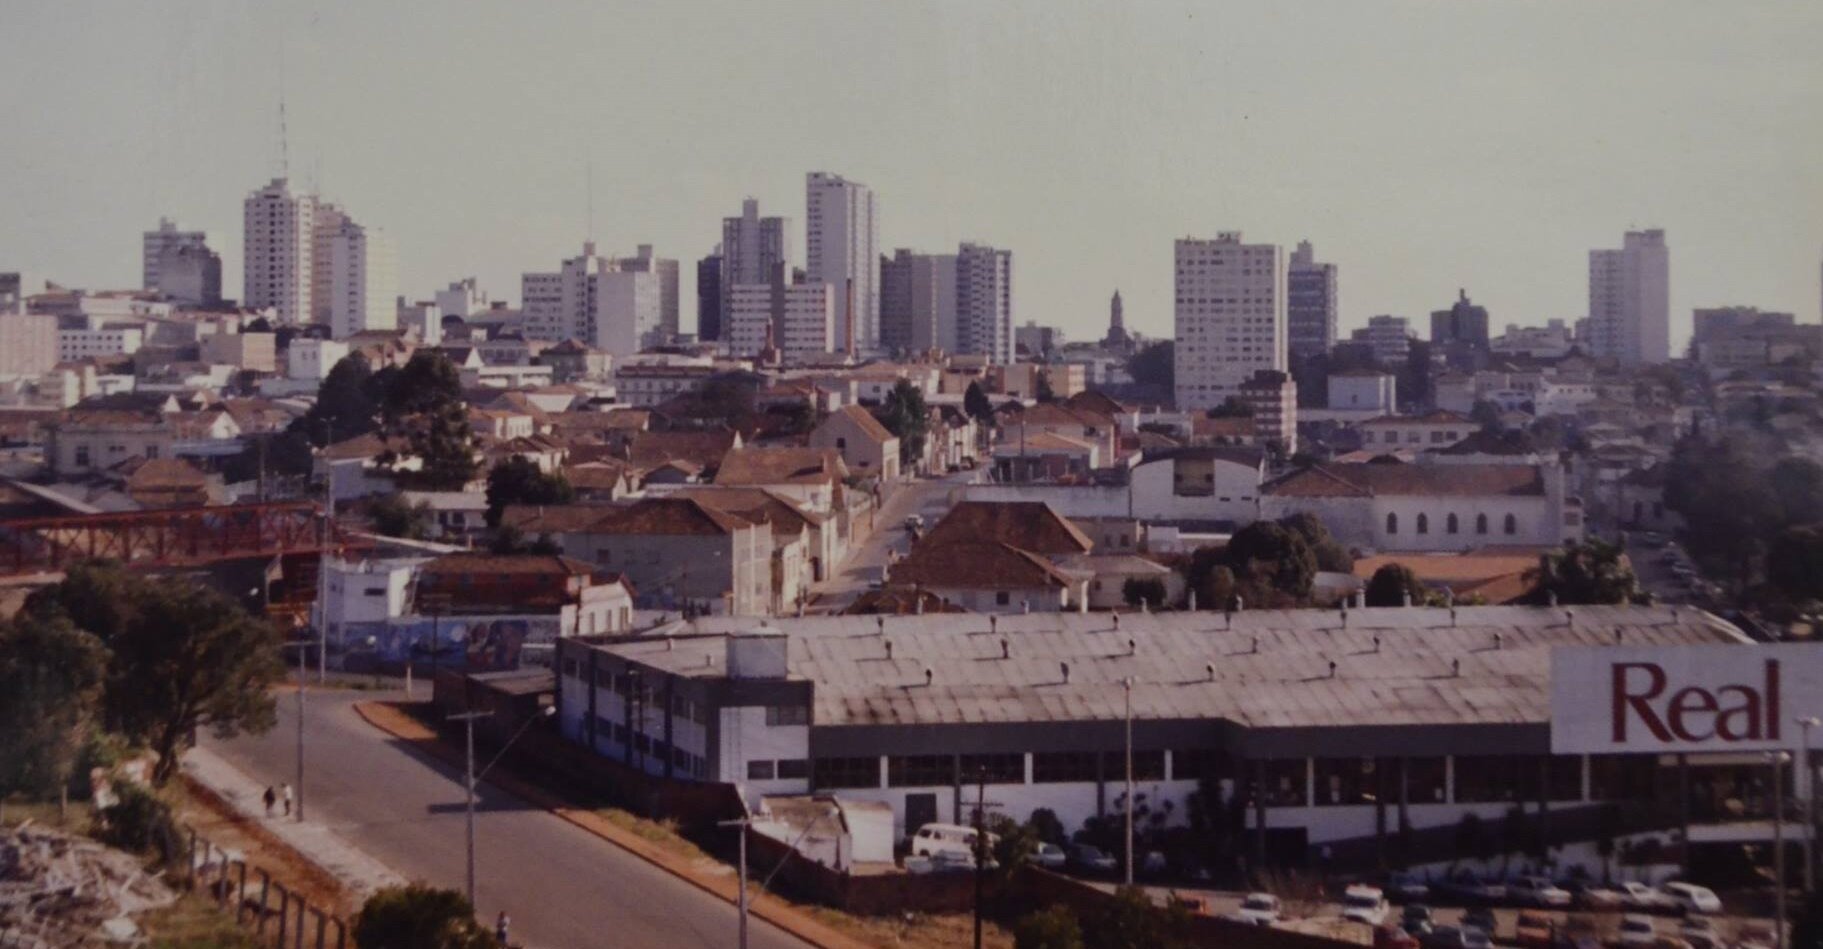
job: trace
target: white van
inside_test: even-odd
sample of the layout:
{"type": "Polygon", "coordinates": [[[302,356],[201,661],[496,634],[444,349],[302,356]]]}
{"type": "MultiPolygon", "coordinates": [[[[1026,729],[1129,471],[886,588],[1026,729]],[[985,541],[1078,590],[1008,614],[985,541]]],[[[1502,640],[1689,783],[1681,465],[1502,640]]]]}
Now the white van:
{"type": "MultiPolygon", "coordinates": [[[[929,823],[919,828],[912,839],[912,852],[914,856],[939,857],[953,860],[960,859],[972,861],[974,856],[977,831],[972,827],[951,824],[929,823]]],[[[995,836],[989,834],[990,849],[997,841],[995,836]]]]}

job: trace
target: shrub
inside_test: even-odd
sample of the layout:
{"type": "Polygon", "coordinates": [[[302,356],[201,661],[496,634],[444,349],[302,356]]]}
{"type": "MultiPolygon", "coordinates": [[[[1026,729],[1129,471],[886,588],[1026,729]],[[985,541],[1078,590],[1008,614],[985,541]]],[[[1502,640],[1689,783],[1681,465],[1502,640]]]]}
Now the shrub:
{"type": "Polygon", "coordinates": [[[115,786],[116,803],[100,812],[96,836],[105,843],[134,853],[152,855],[160,866],[180,865],[187,856],[187,843],[169,805],[146,789],[136,784],[120,783],[115,786]]]}

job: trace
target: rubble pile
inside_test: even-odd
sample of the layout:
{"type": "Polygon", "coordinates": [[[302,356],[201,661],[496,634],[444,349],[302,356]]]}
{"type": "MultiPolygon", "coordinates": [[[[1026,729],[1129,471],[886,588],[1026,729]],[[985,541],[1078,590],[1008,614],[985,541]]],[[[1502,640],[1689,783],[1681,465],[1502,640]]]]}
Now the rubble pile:
{"type": "Polygon", "coordinates": [[[146,872],[138,858],[86,838],[27,823],[10,830],[0,829],[0,947],[7,949],[52,949],[111,942],[131,944],[142,941],[134,916],[175,903],[179,895],[158,876],[146,872]]]}

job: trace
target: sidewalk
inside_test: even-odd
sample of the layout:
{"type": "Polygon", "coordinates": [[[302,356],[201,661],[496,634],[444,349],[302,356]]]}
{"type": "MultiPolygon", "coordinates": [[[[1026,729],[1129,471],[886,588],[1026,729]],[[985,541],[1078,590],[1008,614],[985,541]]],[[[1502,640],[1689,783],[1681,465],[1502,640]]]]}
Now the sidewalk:
{"type": "Polygon", "coordinates": [[[336,878],[357,895],[357,904],[382,887],[408,882],[382,863],[356,848],[327,827],[314,821],[299,822],[280,816],[267,817],[262,798],[265,788],[210,750],[198,747],[190,749],[184,756],[181,767],[185,775],[213,792],[233,810],[336,878]]]}

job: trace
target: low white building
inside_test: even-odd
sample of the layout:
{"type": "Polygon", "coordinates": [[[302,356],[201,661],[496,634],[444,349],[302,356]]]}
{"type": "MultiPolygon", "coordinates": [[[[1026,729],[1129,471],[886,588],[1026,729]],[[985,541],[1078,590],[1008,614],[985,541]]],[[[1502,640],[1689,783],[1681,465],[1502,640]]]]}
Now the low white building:
{"type": "Polygon", "coordinates": [[[1327,407],[1332,410],[1370,411],[1378,415],[1393,415],[1397,410],[1396,377],[1388,373],[1371,370],[1357,370],[1331,374],[1327,380],[1327,407]]]}
{"type": "Polygon", "coordinates": [[[293,338],[287,350],[286,361],[286,374],[290,379],[302,381],[321,382],[339,361],[348,355],[350,347],[344,342],[306,337],[293,338]]]}
{"type": "Polygon", "coordinates": [[[1260,518],[1275,520],[1302,512],[1316,515],[1340,544],[1356,549],[1379,551],[1464,551],[1491,546],[1548,548],[1581,541],[1584,535],[1583,503],[1568,493],[1566,476],[1560,464],[1415,464],[1367,462],[1314,465],[1277,478],[1261,487],[1260,518]]]}

